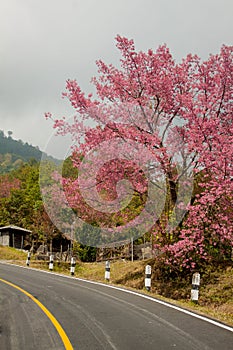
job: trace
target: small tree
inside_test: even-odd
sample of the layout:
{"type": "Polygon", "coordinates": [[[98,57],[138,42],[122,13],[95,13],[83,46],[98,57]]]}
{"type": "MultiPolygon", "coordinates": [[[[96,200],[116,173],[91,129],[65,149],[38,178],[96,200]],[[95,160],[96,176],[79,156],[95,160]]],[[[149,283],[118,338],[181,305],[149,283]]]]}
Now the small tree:
{"type": "Polygon", "coordinates": [[[8,131],[7,134],[8,132],[8,137],[11,138],[13,133],[12,131],[8,131]]]}

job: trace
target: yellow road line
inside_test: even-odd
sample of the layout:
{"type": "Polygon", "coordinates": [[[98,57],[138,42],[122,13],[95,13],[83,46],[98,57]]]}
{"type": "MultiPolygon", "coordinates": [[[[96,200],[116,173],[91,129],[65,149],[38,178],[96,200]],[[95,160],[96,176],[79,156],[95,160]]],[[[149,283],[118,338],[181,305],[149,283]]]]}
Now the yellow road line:
{"type": "Polygon", "coordinates": [[[72,343],[71,345],[70,341],[65,332],[60,324],[56,319],[44,305],[32,295],[23,289],[16,285],[12,283],[0,278],[0,281],[13,287],[17,289],[26,295],[34,301],[42,310],[47,316],[50,320],[56,329],[62,340],[66,350],[73,350],[72,343]]]}

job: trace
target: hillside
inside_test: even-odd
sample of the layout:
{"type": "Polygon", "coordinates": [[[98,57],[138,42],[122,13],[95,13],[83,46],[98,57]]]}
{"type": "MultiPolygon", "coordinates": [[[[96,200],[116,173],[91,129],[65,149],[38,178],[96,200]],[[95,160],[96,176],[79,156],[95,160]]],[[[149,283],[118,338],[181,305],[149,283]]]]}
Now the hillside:
{"type": "Polygon", "coordinates": [[[26,142],[25,143],[21,140],[17,140],[13,139],[10,132],[8,132],[8,136],[4,135],[4,131],[0,130],[0,174],[6,173],[18,168],[22,163],[26,163],[30,161],[34,160],[38,162],[41,160],[42,154],[45,159],[51,160],[57,163],[57,160],[41,151],[39,147],[35,147],[30,145],[26,142]]]}

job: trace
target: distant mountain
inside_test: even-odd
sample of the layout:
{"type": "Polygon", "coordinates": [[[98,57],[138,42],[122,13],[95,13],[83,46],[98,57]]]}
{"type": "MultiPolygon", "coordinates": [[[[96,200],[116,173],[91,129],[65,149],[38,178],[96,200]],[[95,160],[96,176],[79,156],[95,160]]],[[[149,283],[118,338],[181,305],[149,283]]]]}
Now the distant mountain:
{"type": "Polygon", "coordinates": [[[21,140],[17,140],[13,139],[10,132],[8,132],[8,136],[4,135],[4,131],[0,130],[0,173],[5,173],[17,168],[22,164],[31,161],[35,161],[40,162],[42,155],[44,159],[50,160],[56,163],[60,161],[50,156],[40,150],[39,147],[35,147],[26,143],[21,140]]]}

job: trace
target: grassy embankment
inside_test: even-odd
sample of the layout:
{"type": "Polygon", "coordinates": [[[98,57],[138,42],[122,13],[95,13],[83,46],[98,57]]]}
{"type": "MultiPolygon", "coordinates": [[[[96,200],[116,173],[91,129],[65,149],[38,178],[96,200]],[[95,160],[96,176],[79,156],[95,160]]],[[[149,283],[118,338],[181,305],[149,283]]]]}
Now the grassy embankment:
{"type": "MultiPolygon", "coordinates": [[[[111,278],[110,283],[118,286],[125,287],[142,292],[161,299],[216,319],[229,325],[233,326],[233,266],[229,265],[216,268],[212,267],[205,271],[201,276],[200,295],[198,305],[190,301],[191,277],[169,280],[164,280],[161,275],[157,266],[151,261],[148,263],[152,264],[152,287],[150,292],[147,292],[144,287],[144,276],[145,266],[149,261],[137,261],[133,262],[125,261],[116,261],[111,263],[111,278]]],[[[74,276],[106,283],[104,279],[105,263],[77,263],[74,276]]],[[[22,265],[26,265],[26,260],[27,254],[12,248],[0,247],[0,260],[6,260],[9,262],[22,265]]],[[[54,271],[66,274],[70,274],[70,267],[69,263],[58,263],[54,262],[54,271]]],[[[48,262],[36,261],[32,256],[30,264],[30,267],[44,269],[48,270],[48,262]]]]}

